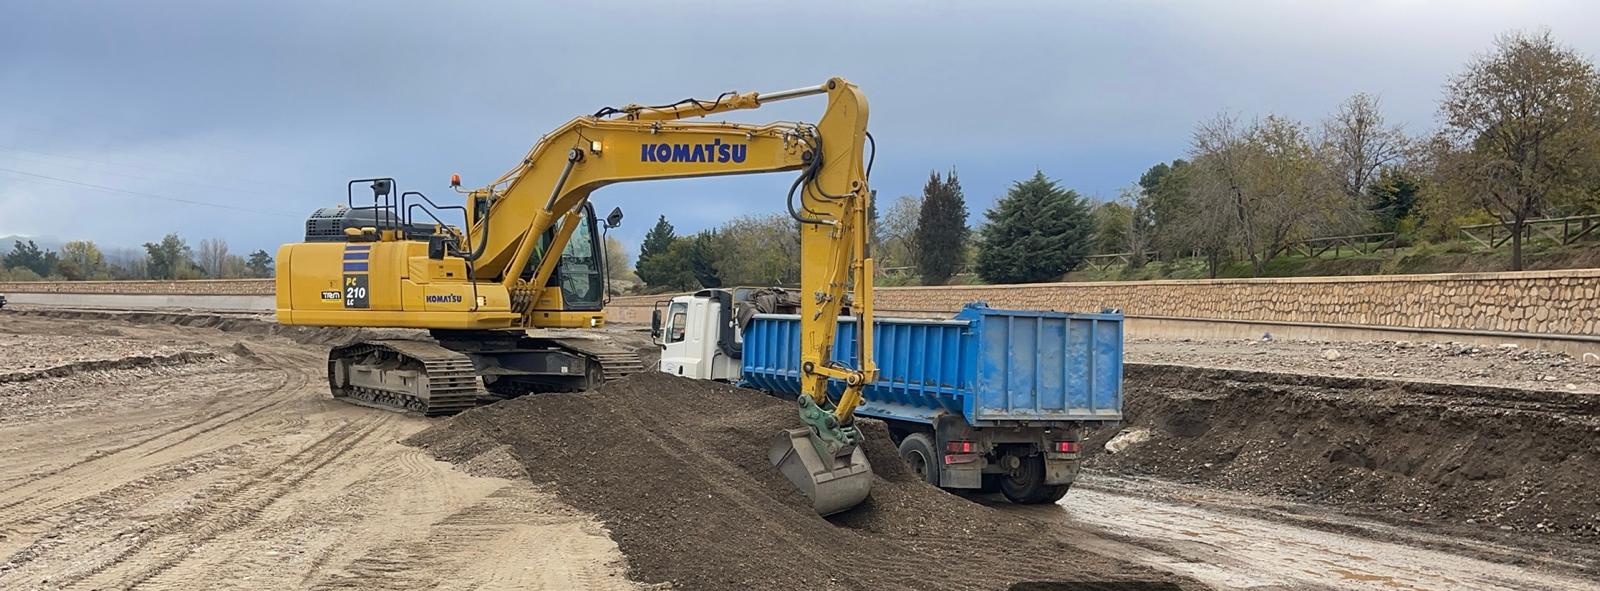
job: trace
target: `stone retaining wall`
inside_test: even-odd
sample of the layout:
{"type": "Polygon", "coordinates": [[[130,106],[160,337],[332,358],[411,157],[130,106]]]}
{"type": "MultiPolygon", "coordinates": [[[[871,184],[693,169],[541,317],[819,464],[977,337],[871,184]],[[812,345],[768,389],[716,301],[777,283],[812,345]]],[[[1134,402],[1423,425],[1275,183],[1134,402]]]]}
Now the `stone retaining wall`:
{"type": "MultiPolygon", "coordinates": [[[[1019,285],[879,288],[876,292],[878,313],[885,315],[952,314],[968,301],[984,300],[994,307],[1082,312],[1118,307],[1131,317],[1323,324],[1420,329],[1593,336],[1600,332],[1600,269],[1458,274],[1246,279],[1055,283],[1019,285]]],[[[671,295],[614,298],[607,314],[613,322],[648,322],[651,305],[671,295]]]]}
{"type": "Polygon", "coordinates": [[[270,296],[274,294],[274,279],[257,279],[192,280],[180,281],[78,281],[0,282],[0,294],[19,293],[48,294],[52,293],[69,294],[163,295],[263,295],[270,296]]]}
{"type": "MultiPolygon", "coordinates": [[[[1131,317],[1318,324],[1418,329],[1593,336],[1600,332],[1600,269],[1462,274],[1031,284],[1025,285],[912,287],[879,288],[876,293],[880,315],[943,315],[957,311],[965,302],[983,300],[996,307],[1083,312],[1118,307],[1131,317]]],[[[32,282],[0,283],[0,293],[236,295],[272,295],[274,283],[269,279],[227,280],[98,282],[32,282]]],[[[673,295],[614,297],[607,309],[610,322],[647,323],[654,304],[673,295]]]]}

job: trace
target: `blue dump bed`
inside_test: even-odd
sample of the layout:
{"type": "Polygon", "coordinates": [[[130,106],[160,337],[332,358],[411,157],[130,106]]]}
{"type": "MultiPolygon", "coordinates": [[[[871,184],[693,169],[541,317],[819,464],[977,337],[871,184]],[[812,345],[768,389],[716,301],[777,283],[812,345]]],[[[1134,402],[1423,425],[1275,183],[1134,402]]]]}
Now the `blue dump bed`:
{"type": "MultiPolygon", "coordinates": [[[[1035,425],[1080,421],[1121,421],[1122,414],[1123,317],[1117,313],[1083,314],[992,309],[979,303],[970,304],[951,320],[876,318],[875,357],[880,373],[878,380],[864,389],[865,402],[857,414],[876,418],[931,423],[941,414],[958,413],[973,427],[1035,425]]],[[[789,396],[799,394],[799,319],[798,315],[757,315],[743,331],[742,385],[789,396]]],[[[833,359],[857,368],[856,318],[841,318],[833,359]]],[[[843,387],[836,380],[831,391],[836,399],[843,387]]]]}

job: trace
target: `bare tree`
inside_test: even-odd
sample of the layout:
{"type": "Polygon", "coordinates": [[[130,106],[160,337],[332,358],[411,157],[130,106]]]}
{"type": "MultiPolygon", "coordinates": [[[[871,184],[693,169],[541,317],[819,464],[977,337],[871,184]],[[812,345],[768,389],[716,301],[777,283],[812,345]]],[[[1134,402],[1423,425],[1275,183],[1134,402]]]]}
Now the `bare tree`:
{"type": "Polygon", "coordinates": [[[1334,113],[1323,122],[1323,141],[1346,195],[1352,199],[1362,199],[1382,169],[1403,164],[1410,143],[1401,126],[1386,126],[1379,99],[1364,93],[1357,93],[1341,103],[1334,113]]]}
{"type": "Polygon", "coordinates": [[[205,272],[207,276],[215,278],[222,278],[226,270],[224,267],[228,257],[228,247],[224,239],[216,238],[209,238],[200,240],[197,253],[198,264],[205,272]]]}
{"type": "Polygon", "coordinates": [[[1099,254],[1130,253],[1130,267],[1135,268],[1142,266],[1145,252],[1149,249],[1154,230],[1154,224],[1147,198],[1139,186],[1123,187],[1117,200],[1101,202],[1090,211],[1095,226],[1094,233],[1095,251],[1099,254]]]}
{"type": "Polygon", "coordinates": [[[1600,79],[1593,64],[1570,48],[1556,42],[1547,30],[1536,34],[1508,33],[1497,38],[1494,50],[1471,61],[1465,71],[1450,79],[1439,111],[1444,121],[1442,136],[1452,150],[1440,160],[1440,172],[1453,187],[1499,217],[1512,234],[1512,270],[1523,269],[1523,231],[1527,220],[1540,214],[1555,199],[1579,196],[1594,181],[1600,159],[1600,79]]]}
{"type": "Polygon", "coordinates": [[[122,280],[135,279],[148,279],[148,256],[144,248],[119,248],[110,249],[105,252],[108,276],[112,279],[122,280]]]}
{"type": "Polygon", "coordinates": [[[1120,199],[1129,210],[1127,221],[1127,247],[1132,256],[1129,267],[1138,268],[1144,265],[1145,253],[1152,245],[1156,230],[1154,211],[1150,198],[1137,186],[1122,189],[1120,199]]]}
{"type": "Polygon", "coordinates": [[[631,279],[632,271],[631,255],[623,243],[616,238],[607,236],[605,240],[605,250],[607,277],[610,281],[617,282],[631,279]]]}
{"type": "MultiPolygon", "coordinates": [[[[1192,153],[1198,176],[1192,189],[1196,208],[1203,214],[1213,210],[1227,211],[1233,223],[1213,228],[1198,228],[1200,243],[1215,244],[1215,233],[1231,230],[1252,265],[1255,276],[1263,274],[1266,265],[1292,241],[1347,224],[1352,209],[1349,200],[1339,196],[1330,177],[1326,154],[1311,144],[1306,126],[1292,120],[1272,115],[1245,126],[1226,113],[1204,123],[1195,132],[1192,153]]],[[[1213,266],[1218,252],[1212,252],[1213,266]]]]}
{"type": "Polygon", "coordinates": [[[904,195],[897,198],[886,211],[879,224],[878,235],[882,245],[882,252],[874,255],[880,259],[879,268],[913,265],[912,255],[915,251],[915,239],[921,208],[921,200],[916,196],[904,195]]]}

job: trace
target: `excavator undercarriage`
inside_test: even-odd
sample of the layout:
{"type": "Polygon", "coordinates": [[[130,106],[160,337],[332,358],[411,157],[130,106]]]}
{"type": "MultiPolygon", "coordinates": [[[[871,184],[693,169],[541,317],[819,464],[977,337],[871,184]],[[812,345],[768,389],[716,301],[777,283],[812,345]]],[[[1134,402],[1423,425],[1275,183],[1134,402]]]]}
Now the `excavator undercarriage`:
{"type": "Polygon", "coordinates": [[[390,339],[365,341],[331,349],[328,364],[329,387],[335,398],[362,405],[434,416],[455,414],[486,402],[533,393],[584,391],[645,369],[635,352],[598,339],[529,337],[513,331],[435,331],[435,341],[390,339]]]}

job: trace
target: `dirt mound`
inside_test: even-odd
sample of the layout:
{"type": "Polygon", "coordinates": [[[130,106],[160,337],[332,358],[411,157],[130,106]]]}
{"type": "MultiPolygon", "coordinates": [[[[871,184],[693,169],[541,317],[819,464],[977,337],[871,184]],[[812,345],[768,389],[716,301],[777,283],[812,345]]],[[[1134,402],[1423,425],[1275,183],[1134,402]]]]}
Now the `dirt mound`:
{"type": "Polygon", "coordinates": [[[228,351],[237,358],[254,361],[258,361],[262,358],[243,342],[236,342],[233,346],[229,347],[228,351]]]}
{"type": "MultiPolygon", "coordinates": [[[[1600,501],[1592,487],[1600,478],[1600,398],[1593,395],[1428,383],[1129,364],[1126,377],[1126,431],[1148,433],[1144,442],[1126,438],[1119,453],[1094,455],[1087,465],[1096,469],[1149,475],[1382,513],[1408,520],[1595,539],[1600,533],[1600,501]]],[[[1086,448],[1097,451],[1115,432],[1097,433],[1086,448]]]]}
{"type": "Polygon", "coordinates": [[[168,355],[143,355],[131,356],[114,359],[92,360],[73,362],[42,369],[4,373],[0,373],[0,384],[31,381],[43,379],[66,377],[88,372],[176,366],[209,361],[218,357],[212,352],[184,351],[168,355]]]}
{"type": "Polygon", "coordinates": [[[870,588],[875,589],[1002,589],[1019,581],[1174,581],[1171,577],[1075,548],[1070,537],[1029,518],[970,502],[921,483],[900,462],[881,423],[866,422],[867,451],[878,475],[870,499],[860,507],[825,520],[768,463],[765,451],[779,429],[796,424],[792,403],[730,386],[649,373],[632,376],[588,393],[533,395],[471,410],[407,440],[446,460],[470,465],[482,454],[508,449],[534,482],[551,487],[568,503],[600,516],[629,560],[631,578],[648,583],[668,582],[682,589],[870,588]]]}
{"type": "Polygon", "coordinates": [[[324,345],[341,345],[360,340],[379,338],[405,338],[412,335],[423,335],[423,331],[400,329],[370,329],[339,327],[321,327],[282,325],[265,316],[175,312],[126,312],[116,311],[32,309],[13,312],[17,314],[50,318],[103,320],[109,319],[136,324],[153,324],[214,329],[234,334],[280,336],[303,344],[324,345]]]}

